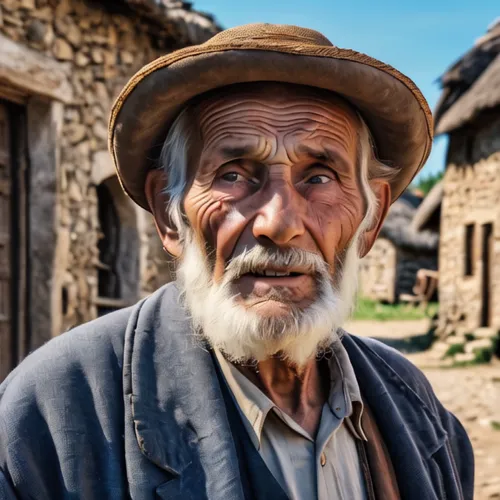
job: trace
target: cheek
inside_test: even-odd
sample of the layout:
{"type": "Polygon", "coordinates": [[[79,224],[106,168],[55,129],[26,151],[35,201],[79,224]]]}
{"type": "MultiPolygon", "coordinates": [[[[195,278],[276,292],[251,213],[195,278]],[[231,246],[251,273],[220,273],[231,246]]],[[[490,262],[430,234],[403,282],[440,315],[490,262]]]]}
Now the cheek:
{"type": "Polygon", "coordinates": [[[363,202],[358,192],[337,188],[335,193],[326,193],[315,196],[309,205],[312,218],[315,222],[316,230],[319,235],[317,239],[328,262],[331,264],[337,255],[343,251],[350,242],[361,222],[363,218],[363,202]]]}
{"type": "Polygon", "coordinates": [[[221,197],[215,196],[210,189],[200,185],[194,184],[186,196],[184,203],[186,214],[191,227],[198,236],[202,236],[204,241],[209,244],[214,240],[213,236],[217,231],[218,226],[227,212],[224,208],[221,197]]]}
{"type": "Polygon", "coordinates": [[[197,191],[195,186],[186,197],[185,204],[186,214],[191,226],[197,235],[207,247],[207,251],[216,268],[224,266],[227,259],[230,255],[240,233],[246,222],[245,217],[237,211],[232,209],[231,198],[228,194],[209,190],[197,191]]]}

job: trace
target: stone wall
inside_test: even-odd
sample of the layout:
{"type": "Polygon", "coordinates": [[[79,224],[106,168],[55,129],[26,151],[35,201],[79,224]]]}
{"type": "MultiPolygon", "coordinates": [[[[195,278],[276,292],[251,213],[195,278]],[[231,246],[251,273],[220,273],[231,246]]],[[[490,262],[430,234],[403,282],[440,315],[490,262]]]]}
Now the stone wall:
{"type": "MultiPolygon", "coordinates": [[[[46,229],[67,240],[68,251],[61,263],[61,289],[53,291],[61,297],[59,310],[51,313],[63,315],[59,324],[63,330],[96,317],[97,277],[96,263],[98,259],[97,243],[99,231],[97,212],[96,179],[104,180],[103,168],[112,176],[111,158],[107,152],[107,122],[111,105],[116,95],[132,74],[145,64],[168,51],[168,37],[159,37],[157,28],[153,29],[149,23],[125,12],[106,11],[107,2],[94,2],[79,0],[2,0],[0,7],[0,33],[17,43],[63,63],[68,66],[73,98],[71,103],[63,105],[63,122],[58,144],[60,165],[56,186],[58,205],[55,227],[46,229]]],[[[141,245],[139,266],[141,279],[136,297],[149,293],[171,278],[166,256],[157,237],[149,214],[137,208],[137,223],[141,245]]]]}
{"type": "Polygon", "coordinates": [[[439,259],[440,274],[439,283],[440,308],[439,331],[446,336],[454,331],[459,334],[469,333],[481,326],[483,261],[482,254],[483,224],[492,224],[493,228],[490,265],[490,288],[491,320],[489,326],[500,328],[500,308],[492,306],[500,302],[500,212],[498,208],[500,204],[500,112],[497,117],[483,122],[473,131],[464,130],[455,132],[451,136],[446,170],[444,178],[444,195],[442,207],[441,232],[439,259]],[[472,274],[465,276],[466,225],[474,225],[474,235],[472,239],[472,274]]]}
{"type": "Polygon", "coordinates": [[[400,294],[413,294],[413,287],[416,281],[416,274],[419,269],[437,269],[437,256],[399,248],[387,238],[379,237],[366,257],[361,261],[359,279],[361,296],[377,301],[392,303],[398,302],[400,294]]]}
{"type": "Polygon", "coordinates": [[[359,280],[360,288],[359,293],[363,297],[378,301],[393,303],[396,299],[396,280],[397,250],[394,244],[386,238],[379,238],[375,242],[368,254],[362,259],[360,265],[359,280]]]}

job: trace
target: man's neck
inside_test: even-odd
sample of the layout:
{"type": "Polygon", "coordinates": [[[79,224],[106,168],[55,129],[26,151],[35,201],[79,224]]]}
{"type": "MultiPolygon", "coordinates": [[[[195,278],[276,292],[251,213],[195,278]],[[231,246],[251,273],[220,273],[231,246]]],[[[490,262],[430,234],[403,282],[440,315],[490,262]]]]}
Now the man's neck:
{"type": "Polygon", "coordinates": [[[238,366],[239,370],[252,382],[256,385],[284,412],[288,415],[314,438],[319,427],[323,405],[327,401],[329,376],[322,376],[320,363],[316,359],[312,359],[307,365],[299,370],[295,367],[278,358],[271,358],[259,363],[255,366],[238,366]]]}

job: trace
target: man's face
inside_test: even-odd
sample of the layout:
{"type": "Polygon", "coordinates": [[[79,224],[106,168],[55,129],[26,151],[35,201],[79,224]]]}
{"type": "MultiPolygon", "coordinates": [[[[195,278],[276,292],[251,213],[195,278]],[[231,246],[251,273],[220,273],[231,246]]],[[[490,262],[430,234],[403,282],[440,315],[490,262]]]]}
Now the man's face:
{"type": "MultiPolygon", "coordinates": [[[[184,209],[195,239],[205,247],[214,284],[221,283],[231,260],[257,247],[275,252],[297,249],[316,255],[326,263],[333,283],[337,281],[338,264],[363,219],[365,206],[361,188],[356,156],[359,121],[350,108],[341,101],[276,84],[264,84],[260,90],[243,91],[205,101],[196,108],[202,144],[198,167],[184,200],[184,209]]],[[[269,268],[243,274],[229,284],[234,300],[248,310],[267,318],[284,317],[297,309],[304,310],[318,299],[318,283],[310,268],[299,265],[286,266],[270,264],[269,268]]]]}

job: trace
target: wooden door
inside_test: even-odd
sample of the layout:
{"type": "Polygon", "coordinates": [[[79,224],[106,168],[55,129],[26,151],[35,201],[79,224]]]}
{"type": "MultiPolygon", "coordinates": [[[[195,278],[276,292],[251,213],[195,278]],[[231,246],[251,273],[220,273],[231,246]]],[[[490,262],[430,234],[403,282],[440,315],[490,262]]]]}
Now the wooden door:
{"type": "Polygon", "coordinates": [[[15,349],[12,327],[12,297],[11,293],[12,277],[12,254],[11,250],[12,220],[11,200],[12,182],[10,127],[9,123],[7,106],[0,101],[0,382],[12,368],[14,363],[15,349]]]}
{"type": "Polygon", "coordinates": [[[27,323],[28,307],[27,299],[28,289],[28,277],[26,203],[27,157],[24,139],[25,135],[24,108],[0,99],[0,382],[27,353],[29,348],[27,323]]]}

